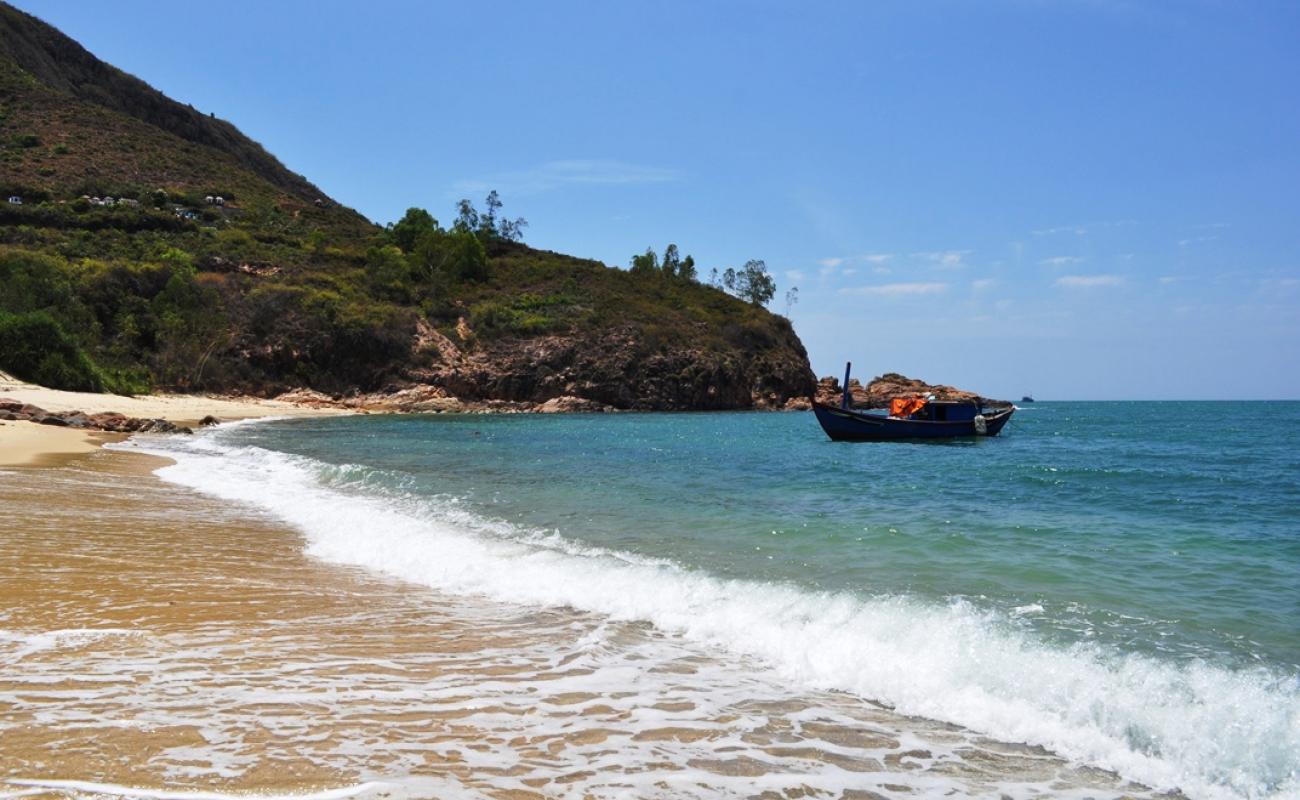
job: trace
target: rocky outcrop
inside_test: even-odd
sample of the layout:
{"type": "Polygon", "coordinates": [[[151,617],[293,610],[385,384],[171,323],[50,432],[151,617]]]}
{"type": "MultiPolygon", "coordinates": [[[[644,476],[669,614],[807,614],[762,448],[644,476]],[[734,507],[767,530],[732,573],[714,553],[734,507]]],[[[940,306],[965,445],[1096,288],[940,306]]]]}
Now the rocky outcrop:
{"type": "Polygon", "coordinates": [[[755,348],[713,349],[686,347],[649,350],[631,328],[615,329],[598,339],[559,335],[496,342],[467,353],[441,335],[426,336],[427,366],[409,371],[410,380],[439,389],[468,403],[492,400],[541,405],[563,397],[586,401],[583,410],[597,406],[623,410],[708,410],[782,407],[790,398],[809,395],[815,383],[804,350],[791,330],[788,341],[755,348]]]}
{"type": "MultiPolygon", "coordinates": [[[[871,380],[864,388],[857,379],[849,379],[850,402],[853,408],[887,408],[894,398],[932,395],[939,400],[974,401],[989,406],[1009,406],[1011,402],[984,397],[976,393],[941,384],[933,385],[919,379],[909,378],[897,373],[887,373],[871,380]]],[[[816,398],[821,403],[839,405],[842,397],[842,386],[838,378],[828,376],[819,379],[816,390],[816,398]]]]}
{"type": "Polygon", "coordinates": [[[81,411],[59,412],[49,412],[39,407],[14,401],[0,400],[0,420],[15,421],[27,421],[52,426],[125,433],[192,433],[191,429],[163,419],[145,419],[126,416],[120,413],[110,412],[87,414],[81,411]]]}

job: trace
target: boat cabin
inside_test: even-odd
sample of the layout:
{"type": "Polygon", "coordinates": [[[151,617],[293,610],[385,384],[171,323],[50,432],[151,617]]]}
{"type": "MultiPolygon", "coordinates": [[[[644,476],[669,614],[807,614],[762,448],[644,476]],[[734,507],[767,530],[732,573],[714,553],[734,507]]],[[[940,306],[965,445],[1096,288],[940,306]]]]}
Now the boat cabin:
{"type": "Polygon", "coordinates": [[[982,406],[972,401],[934,400],[923,398],[897,398],[891,402],[889,417],[923,421],[952,422],[972,422],[978,414],[984,413],[982,406]]]}

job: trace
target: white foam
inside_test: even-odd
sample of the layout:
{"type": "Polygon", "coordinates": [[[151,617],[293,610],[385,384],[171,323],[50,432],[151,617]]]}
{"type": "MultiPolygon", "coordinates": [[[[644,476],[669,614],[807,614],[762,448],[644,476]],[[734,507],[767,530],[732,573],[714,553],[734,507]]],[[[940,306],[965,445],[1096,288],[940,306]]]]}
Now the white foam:
{"type": "Polygon", "coordinates": [[[132,636],[142,635],[142,631],[127,629],[99,628],[97,629],[63,629],[50,631],[28,632],[0,630],[0,643],[8,642],[18,645],[17,649],[11,653],[6,654],[7,659],[18,661],[32,654],[62,648],[83,646],[109,637],[132,636]]]}
{"type": "MultiPolygon", "coordinates": [[[[334,789],[302,794],[255,794],[242,792],[228,794],[216,792],[154,789],[72,780],[44,780],[7,778],[7,782],[11,785],[82,792],[97,795],[131,798],[147,798],[151,800],[340,800],[383,789],[385,784],[372,782],[334,789]]],[[[17,797],[31,792],[23,792],[7,796],[17,797]]]]}
{"type": "Polygon", "coordinates": [[[520,603],[578,608],[622,620],[648,620],[663,630],[764,661],[798,686],[846,690],[891,704],[903,713],[956,722],[1007,741],[1037,743],[1075,760],[1103,767],[1159,788],[1175,788],[1202,797],[1300,798],[1300,679],[1266,669],[1230,670],[1200,661],[1175,663],[1087,644],[1051,647],[1009,621],[960,601],[939,605],[901,596],[866,598],[749,581],[725,580],[663,562],[583,547],[558,537],[518,531],[421,498],[349,490],[347,472],[307,459],[251,447],[231,448],[207,437],[146,445],[177,462],[157,471],[164,479],[268,510],[306,533],[309,554],[333,562],[357,565],[449,592],[520,603]]]}

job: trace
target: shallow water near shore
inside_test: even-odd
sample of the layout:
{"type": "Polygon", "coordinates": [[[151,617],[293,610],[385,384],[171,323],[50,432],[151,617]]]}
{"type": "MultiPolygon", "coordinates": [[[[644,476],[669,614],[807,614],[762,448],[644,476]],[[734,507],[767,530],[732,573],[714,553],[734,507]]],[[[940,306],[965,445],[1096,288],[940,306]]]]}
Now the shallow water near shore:
{"type": "MultiPolygon", "coordinates": [[[[258,575],[266,598],[216,603],[228,617],[163,639],[121,634],[151,625],[107,600],[78,624],[8,614],[9,650],[37,684],[90,674],[110,685],[129,674],[157,677],[104,692],[104,709],[135,707],[152,730],[206,713],[212,719],[190,744],[159,744],[139,772],[191,786],[274,789],[257,778],[270,762],[298,763],[296,790],[384,782],[388,793],[457,796],[536,791],[545,796],[852,796],[852,790],[904,795],[1140,796],[1177,788],[1194,797],[1295,797],[1300,721],[1298,680],[1300,404],[1044,404],[1019,412],[1002,438],[944,445],[833,445],[805,414],[620,415],[608,417],[360,417],[229,426],[192,439],[138,439],[130,445],[177,459],[158,474],[225,502],[188,498],[178,533],[168,509],[154,520],[176,556],[159,570],[194,560],[217,586],[221,575],[258,575]],[[269,525],[229,543],[216,531],[249,530],[248,514],[293,526],[296,536],[269,525]],[[196,693],[174,712],[156,686],[196,693]]],[[[77,707],[25,684],[4,687],[7,707],[49,722],[77,707]]]]}

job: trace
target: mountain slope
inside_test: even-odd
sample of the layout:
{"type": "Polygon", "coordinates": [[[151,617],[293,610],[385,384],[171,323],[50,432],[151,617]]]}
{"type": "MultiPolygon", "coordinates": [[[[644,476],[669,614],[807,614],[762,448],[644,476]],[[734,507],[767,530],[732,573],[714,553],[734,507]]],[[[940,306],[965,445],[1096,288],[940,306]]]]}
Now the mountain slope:
{"type": "Polygon", "coordinates": [[[528,247],[490,214],[464,216],[447,229],[417,210],[386,230],[326,197],[229,124],[199,114],[104,63],[42,22],[0,3],[0,322],[22,335],[59,343],[64,360],[49,364],[10,363],[53,348],[0,346],[0,367],[18,373],[67,375],[67,381],[113,389],[216,390],[268,394],[304,387],[337,394],[421,386],[466,399],[536,404],[567,396],[618,408],[680,409],[768,407],[811,394],[815,386],[805,352],[788,321],[693,280],[654,271],[635,273],[528,247]]]}
{"type": "Polygon", "coordinates": [[[8,61],[46,87],[133,118],[192,143],[212,148],[228,155],[237,163],[307,203],[325,195],[301,176],[292,173],[258,144],[245,136],[231,124],[171,100],[142,81],[100,61],[73,40],[45,23],[6,4],[0,4],[0,58],[8,61]]]}

